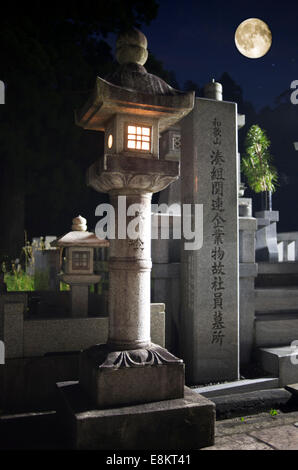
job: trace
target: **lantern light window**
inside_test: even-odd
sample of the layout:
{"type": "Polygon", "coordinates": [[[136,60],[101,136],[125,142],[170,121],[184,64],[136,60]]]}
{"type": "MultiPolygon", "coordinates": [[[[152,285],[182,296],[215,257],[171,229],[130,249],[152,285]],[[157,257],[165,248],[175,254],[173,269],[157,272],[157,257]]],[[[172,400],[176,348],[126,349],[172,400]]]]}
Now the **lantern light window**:
{"type": "Polygon", "coordinates": [[[113,136],[111,133],[108,138],[108,148],[111,149],[113,145],[113,136]]]}
{"type": "Polygon", "coordinates": [[[74,251],[72,255],[72,268],[75,270],[89,270],[90,266],[90,252],[86,251],[74,251]]]}
{"type": "Polygon", "coordinates": [[[132,150],[139,150],[143,151],[150,152],[151,148],[151,128],[149,127],[129,125],[127,127],[127,149],[132,150]]]}

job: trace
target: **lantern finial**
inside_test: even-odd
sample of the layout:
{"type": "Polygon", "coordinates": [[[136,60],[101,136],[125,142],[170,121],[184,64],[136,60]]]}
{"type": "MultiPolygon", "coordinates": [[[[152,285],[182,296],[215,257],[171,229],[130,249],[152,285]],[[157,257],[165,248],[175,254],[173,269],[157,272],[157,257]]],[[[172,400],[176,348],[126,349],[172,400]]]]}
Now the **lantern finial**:
{"type": "Polygon", "coordinates": [[[120,65],[131,63],[140,65],[144,65],[148,59],[147,42],[146,36],[142,32],[135,28],[132,28],[126,32],[120,34],[117,40],[116,47],[116,56],[117,60],[120,65]]]}
{"type": "Polygon", "coordinates": [[[79,216],[73,219],[72,222],[72,231],[87,231],[87,220],[83,217],[80,214],[79,216]]]}

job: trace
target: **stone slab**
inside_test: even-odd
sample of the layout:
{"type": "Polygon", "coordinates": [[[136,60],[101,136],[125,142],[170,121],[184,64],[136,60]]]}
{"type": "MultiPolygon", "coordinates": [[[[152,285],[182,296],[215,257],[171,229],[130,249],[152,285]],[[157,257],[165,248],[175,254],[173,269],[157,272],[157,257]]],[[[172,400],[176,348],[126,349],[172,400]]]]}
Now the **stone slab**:
{"type": "Polygon", "coordinates": [[[257,312],[264,312],[283,311],[296,310],[297,312],[298,306],[298,291],[297,287],[284,287],[280,288],[277,287],[273,288],[257,288],[255,291],[255,308],[257,312]]]}
{"type": "Polygon", "coordinates": [[[294,383],[296,384],[292,384],[285,386],[286,390],[287,390],[294,395],[298,397],[298,383],[294,383]]]}
{"type": "Polygon", "coordinates": [[[255,213],[255,217],[259,219],[263,218],[264,219],[268,220],[271,222],[278,222],[279,220],[279,211],[259,211],[255,213]]]}
{"type": "Polygon", "coordinates": [[[239,263],[239,277],[242,278],[247,278],[251,277],[254,278],[257,276],[258,272],[258,264],[256,263],[239,263]]]}
{"type": "Polygon", "coordinates": [[[298,336],[298,316],[296,312],[281,312],[273,314],[267,313],[261,315],[256,315],[255,326],[255,347],[280,347],[291,344],[291,342],[297,340],[298,336]]]}
{"type": "Polygon", "coordinates": [[[278,247],[277,240],[277,231],[276,222],[269,221],[269,219],[257,219],[258,225],[258,229],[256,233],[256,260],[263,262],[277,263],[279,259],[278,247]]]}
{"type": "Polygon", "coordinates": [[[257,219],[252,217],[246,217],[242,216],[244,217],[239,217],[239,230],[245,230],[255,232],[257,229],[257,219]]]}
{"type": "Polygon", "coordinates": [[[21,302],[10,303],[4,304],[3,325],[3,339],[5,346],[5,359],[23,357],[23,333],[24,311],[24,304],[21,302]]]}
{"type": "Polygon", "coordinates": [[[263,429],[260,431],[255,431],[251,433],[251,436],[255,438],[264,442],[272,447],[277,450],[298,450],[298,428],[292,425],[286,425],[284,426],[271,428],[267,429],[263,429]]]}
{"type": "Polygon", "coordinates": [[[260,228],[265,227],[270,225],[270,221],[267,219],[262,218],[258,218],[257,221],[258,228],[260,228]]]}
{"type": "MultiPolygon", "coordinates": [[[[108,317],[88,317],[84,318],[52,318],[32,320],[24,320],[24,357],[41,356],[47,353],[73,351],[77,351],[85,349],[95,344],[102,344],[106,343],[108,334],[108,317]]],[[[151,306],[151,336],[154,343],[164,347],[165,339],[165,305],[156,303],[151,306]]]]}
{"type": "Polygon", "coordinates": [[[237,379],[239,375],[239,319],[238,224],[238,166],[237,143],[237,105],[233,103],[196,98],[194,109],[181,123],[182,146],[181,151],[181,199],[183,204],[203,204],[203,244],[200,249],[192,250],[182,249],[181,277],[182,291],[181,323],[182,355],[186,365],[186,383],[199,383],[237,379]]]}
{"type": "Polygon", "coordinates": [[[278,236],[278,241],[294,241],[298,240],[298,232],[281,232],[283,233],[278,233],[277,238],[278,236]]]}
{"type": "Polygon", "coordinates": [[[297,358],[298,352],[297,348],[294,348],[290,346],[283,346],[285,347],[271,348],[260,348],[258,354],[261,363],[264,370],[275,375],[279,377],[279,385],[284,386],[298,381],[298,360],[297,358]]]}
{"type": "Polygon", "coordinates": [[[222,420],[216,422],[215,437],[215,445],[201,450],[262,450],[258,445],[263,445],[274,450],[288,450],[292,444],[296,434],[293,428],[297,429],[298,415],[298,411],[293,411],[284,413],[280,410],[277,410],[277,415],[272,415],[267,411],[253,415],[249,415],[222,420]],[[274,435],[274,440],[271,439],[274,435]]]}
{"type": "Polygon", "coordinates": [[[239,217],[239,263],[255,263],[256,236],[256,219],[245,217],[239,217]]]}
{"type": "Polygon", "coordinates": [[[238,417],[229,418],[224,420],[220,420],[216,422],[215,435],[215,443],[217,437],[239,434],[240,433],[249,433],[256,430],[261,430],[267,428],[271,428],[298,423],[298,411],[290,411],[284,412],[280,410],[276,410],[278,414],[272,414],[267,411],[259,412],[256,414],[243,415],[238,417]]]}
{"type": "Polygon", "coordinates": [[[240,364],[251,364],[255,341],[255,319],[254,296],[254,284],[255,278],[247,275],[253,273],[253,266],[240,264],[240,336],[240,364]],[[247,267],[252,269],[243,270],[243,267],[247,267]],[[242,277],[241,273],[246,275],[242,277]]]}
{"type": "Polygon", "coordinates": [[[298,272],[298,262],[287,262],[273,263],[259,262],[258,265],[258,270],[259,274],[297,274],[298,272]]]}
{"type": "Polygon", "coordinates": [[[228,418],[232,416],[244,416],[250,414],[257,413],[265,410],[278,409],[289,404],[292,397],[291,393],[282,388],[274,388],[276,389],[262,390],[251,392],[247,392],[236,394],[230,394],[214,397],[212,399],[216,406],[216,415],[217,419],[221,419],[228,418]]]}
{"type": "Polygon", "coordinates": [[[112,408],[104,410],[94,409],[80,388],[77,382],[68,383],[58,383],[57,386],[60,399],[57,411],[61,425],[69,439],[69,447],[74,449],[87,450],[148,450],[153,449],[166,450],[194,450],[214,444],[215,410],[214,404],[207,399],[186,388],[184,398],[117,408],[112,408]]]}
{"type": "Polygon", "coordinates": [[[272,450],[272,447],[265,443],[260,441],[254,437],[244,434],[235,434],[237,435],[226,436],[220,437],[216,439],[216,444],[208,448],[200,449],[205,451],[212,450],[212,451],[223,450],[272,450]]]}
{"type": "Polygon", "coordinates": [[[278,388],[279,384],[278,378],[265,378],[251,379],[247,379],[231,382],[213,385],[191,389],[202,395],[209,398],[217,396],[236,394],[244,392],[278,388]]]}

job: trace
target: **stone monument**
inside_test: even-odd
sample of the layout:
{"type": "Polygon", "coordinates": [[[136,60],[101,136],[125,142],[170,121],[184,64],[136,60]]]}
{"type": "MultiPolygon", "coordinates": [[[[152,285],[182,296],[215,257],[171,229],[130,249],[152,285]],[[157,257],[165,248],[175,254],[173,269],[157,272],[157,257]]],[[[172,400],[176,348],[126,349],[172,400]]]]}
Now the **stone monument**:
{"type": "Polygon", "coordinates": [[[219,84],[212,82],[207,86],[208,98],[196,98],[194,108],[181,122],[182,137],[181,154],[181,190],[182,204],[203,204],[203,222],[200,227],[203,231],[203,246],[197,250],[182,250],[181,281],[182,288],[181,349],[186,365],[186,378],[189,383],[200,384],[217,381],[235,380],[239,379],[239,304],[238,251],[238,171],[237,144],[237,104],[223,101],[219,84]]]}
{"type": "Polygon", "coordinates": [[[87,175],[87,184],[98,191],[108,193],[116,214],[115,229],[115,238],[110,237],[109,274],[109,332],[107,344],[97,345],[81,353],[80,384],[57,384],[63,401],[59,413],[73,438],[71,446],[82,449],[195,449],[212,444],[214,429],[214,404],[184,386],[184,362],[161,347],[151,343],[150,332],[151,216],[151,198],[153,193],[164,189],[179,176],[179,163],[175,161],[163,161],[159,159],[158,133],[174,124],[190,112],[193,106],[194,92],[183,93],[172,88],[159,78],[148,73],[144,67],[148,55],[146,37],[139,31],[134,29],[119,36],[117,43],[117,59],[120,65],[117,71],[105,80],[98,77],[94,93],[86,105],[77,115],[77,124],[84,128],[105,132],[105,142],[104,155],[89,168],[87,175]],[[136,237],[128,237],[128,229],[134,215],[138,217],[138,232],[136,237]]]}

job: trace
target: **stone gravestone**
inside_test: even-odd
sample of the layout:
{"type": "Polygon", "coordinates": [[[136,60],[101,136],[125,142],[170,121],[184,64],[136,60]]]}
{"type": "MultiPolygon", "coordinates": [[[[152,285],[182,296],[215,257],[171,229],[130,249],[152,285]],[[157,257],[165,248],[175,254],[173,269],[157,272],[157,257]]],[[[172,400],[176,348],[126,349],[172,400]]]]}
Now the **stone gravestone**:
{"type": "Polygon", "coordinates": [[[182,286],[181,352],[186,364],[186,376],[188,383],[203,383],[239,379],[239,348],[238,267],[238,198],[237,119],[237,105],[233,103],[200,98],[196,98],[194,109],[181,123],[182,135],[181,162],[181,195],[183,204],[203,204],[203,246],[197,250],[182,250],[181,282],[182,286]]]}

